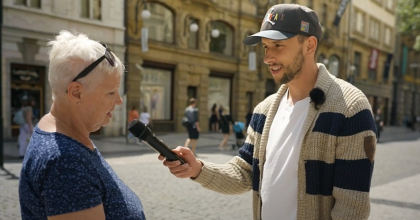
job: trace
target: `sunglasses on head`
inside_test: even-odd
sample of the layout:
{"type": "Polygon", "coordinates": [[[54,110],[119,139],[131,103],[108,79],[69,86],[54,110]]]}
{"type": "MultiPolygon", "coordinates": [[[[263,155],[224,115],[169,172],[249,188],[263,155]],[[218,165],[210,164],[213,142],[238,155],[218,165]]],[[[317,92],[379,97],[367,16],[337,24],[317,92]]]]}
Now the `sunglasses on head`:
{"type": "Polygon", "coordinates": [[[87,67],[76,76],[72,81],[73,82],[77,81],[77,80],[86,76],[97,66],[105,59],[107,60],[110,65],[114,67],[116,64],[115,58],[110,49],[109,49],[105,43],[100,43],[104,46],[105,50],[105,54],[99,58],[87,67]]]}

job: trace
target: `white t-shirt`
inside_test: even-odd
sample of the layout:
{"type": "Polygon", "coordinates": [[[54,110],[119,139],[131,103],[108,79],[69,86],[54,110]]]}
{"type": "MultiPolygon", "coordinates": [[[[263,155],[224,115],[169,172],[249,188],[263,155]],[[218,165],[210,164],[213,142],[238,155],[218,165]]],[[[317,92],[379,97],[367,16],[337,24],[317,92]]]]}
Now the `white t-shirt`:
{"type": "Polygon", "coordinates": [[[140,118],[139,120],[143,123],[147,125],[149,124],[149,122],[150,114],[147,112],[143,112],[140,114],[140,118]]]}
{"type": "Polygon", "coordinates": [[[262,201],[262,220],[278,219],[287,220],[297,220],[297,200],[298,174],[297,174],[299,155],[303,138],[303,127],[309,108],[310,98],[308,97],[300,101],[296,102],[294,106],[287,101],[287,92],[283,97],[272,123],[269,134],[266,151],[266,161],[264,165],[261,193],[262,201]]]}

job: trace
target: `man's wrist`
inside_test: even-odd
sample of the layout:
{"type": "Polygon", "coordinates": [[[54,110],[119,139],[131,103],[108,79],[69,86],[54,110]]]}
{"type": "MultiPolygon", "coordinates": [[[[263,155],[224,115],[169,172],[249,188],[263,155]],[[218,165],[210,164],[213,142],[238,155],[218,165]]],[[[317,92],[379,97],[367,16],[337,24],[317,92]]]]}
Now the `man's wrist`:
{"type": "Polygon", "coordinates": [[[200,174],[204,165],[202,161],[200,160],[196,160],[197,165],[193,167],[197,167],[197,170],[193,170],[194,174],[194,175],[191,176],[191,179],[196,179],[200,174]]]}

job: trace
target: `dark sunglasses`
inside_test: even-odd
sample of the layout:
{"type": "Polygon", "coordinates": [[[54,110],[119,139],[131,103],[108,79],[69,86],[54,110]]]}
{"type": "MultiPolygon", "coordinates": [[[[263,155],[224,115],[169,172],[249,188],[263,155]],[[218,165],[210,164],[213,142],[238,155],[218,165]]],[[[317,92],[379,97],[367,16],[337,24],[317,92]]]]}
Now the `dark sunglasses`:
{"type": "Polygon", "coordinates": [[[73,82],[77,81],[77,80],[86,76],[97,66],[105,59],[107,60],[110,65],[114,67],[116,64],[115,58],[111,51],[107,46],[105,43],[101,43],[105,48],[105,54],[91,64],[78,74],[72,81],[73,82]]]}

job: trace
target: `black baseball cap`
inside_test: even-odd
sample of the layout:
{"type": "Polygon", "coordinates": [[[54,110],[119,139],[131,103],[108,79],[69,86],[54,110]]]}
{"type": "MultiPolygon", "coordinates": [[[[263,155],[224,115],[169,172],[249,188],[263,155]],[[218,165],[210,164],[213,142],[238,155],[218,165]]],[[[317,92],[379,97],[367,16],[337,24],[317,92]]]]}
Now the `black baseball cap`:
{"type": "Polygon", "coordinates": [[[242,42],[247,45],[253,45],[261,42],[261,38],[266,38],[276,40],[284,40],[295,36],[298,34],[309,36],[315,36],[320,41],[322,34],[321,24],[319,22],[317,14],[311,9],[307,7],[296,4],[278,4],[271,7],[267,12],[264,18],[259,32],[247,37],[242,42]]]}

